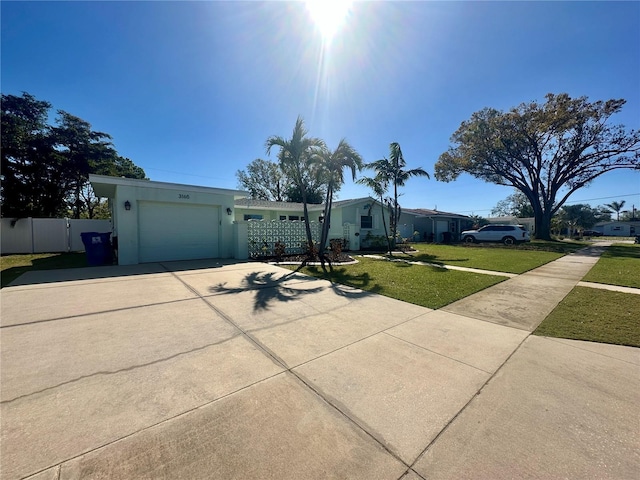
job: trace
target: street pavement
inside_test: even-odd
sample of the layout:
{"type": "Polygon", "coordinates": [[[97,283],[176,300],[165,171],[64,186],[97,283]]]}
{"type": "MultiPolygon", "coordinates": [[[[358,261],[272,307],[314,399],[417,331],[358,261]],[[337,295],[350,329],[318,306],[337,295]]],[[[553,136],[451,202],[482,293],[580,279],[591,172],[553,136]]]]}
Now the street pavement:
{"type": "Polygon", "coordinates": [[[436,311],[306,276],[273,265],[212,260],[26,273],[12,286],[1,290],[0,371],[0,479],[148,478],[311,479],[588,478],[635,479],[640,471],[640,351],[636,348],[531,336],[531,332],[582,278],[599,257],[603,247],[592,247],[511,279],[436,311]]]}

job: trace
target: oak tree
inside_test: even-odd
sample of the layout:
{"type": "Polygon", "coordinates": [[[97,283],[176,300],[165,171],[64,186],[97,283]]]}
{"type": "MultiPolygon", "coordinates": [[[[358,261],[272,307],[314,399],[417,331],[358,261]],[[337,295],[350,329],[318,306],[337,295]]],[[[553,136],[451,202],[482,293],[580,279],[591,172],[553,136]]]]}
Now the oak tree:
{"type": "Polygon", "coordinates": [[[491,183],[515,187],[527,197],[534,211],[536,238],[549,239],[551,219],[573,193],[605,173],[617,169],[640,169],[640,132],[633,130],[627,131],[624,126],[609,124],[610,117],[621,110],[625,103],[623,99],[589,102],[587,97],[572,98],[567,94],[547,94],[545,103],[524,103],[505,112],[490,108],[486,108],[473,114],[470,119],[463,122],[451,138],[452,146],[440,156],[435,166],[435,175],[438,180],[449,182],[466,173],[491,183]]]}

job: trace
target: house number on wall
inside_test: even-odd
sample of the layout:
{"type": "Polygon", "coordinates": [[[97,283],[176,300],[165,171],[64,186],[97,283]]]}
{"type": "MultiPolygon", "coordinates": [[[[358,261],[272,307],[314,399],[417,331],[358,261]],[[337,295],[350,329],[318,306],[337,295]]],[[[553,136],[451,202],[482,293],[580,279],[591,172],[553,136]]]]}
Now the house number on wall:
{"type": "Polygon", "coordinates": [[[190,197],[190,195],[188,194],[179,194],[179,199],[189,199],[190,197]]]}

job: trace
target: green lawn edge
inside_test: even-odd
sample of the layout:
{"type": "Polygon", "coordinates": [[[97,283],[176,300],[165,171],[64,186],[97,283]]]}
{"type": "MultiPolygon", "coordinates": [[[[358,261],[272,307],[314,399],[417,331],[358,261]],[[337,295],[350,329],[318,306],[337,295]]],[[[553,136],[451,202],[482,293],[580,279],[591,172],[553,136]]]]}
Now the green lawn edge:
{"type": "Polygon", "coordinates": [[[640,311],[640,295],[577,286],[563,300],[539,326],[533,333],[534,335],[588,341],[602,343],[640,347],[640,322],[638,318],[640,311]]]}

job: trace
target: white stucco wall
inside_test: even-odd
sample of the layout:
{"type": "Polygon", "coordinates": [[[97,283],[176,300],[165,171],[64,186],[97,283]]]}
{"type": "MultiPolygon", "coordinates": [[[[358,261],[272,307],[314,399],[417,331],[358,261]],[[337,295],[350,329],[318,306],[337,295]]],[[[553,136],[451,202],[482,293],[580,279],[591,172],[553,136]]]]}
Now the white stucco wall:
{"type": "MultiPolygon", "coordinates": [[[[217,244],[217,253],[219,258],[233,258],[235,251],[233,227],[234,217],[234,198],[238,195],[247,193],[238,191],[195,186],[100,176],[95,175],[90,178],[98,196],[108,194],[112,199],[113,235],[118,237],[118,264],[125,265],[140,263],[140,202],[152,202],[159,207],[167,203],[171,204],[175,215],[175,205],[184,205],[184,216],[197,215],[201,209],[189,208],[195,206],[205,206],[216,210],[218,219],[217,236],[214,240],[217,244]],[[131,206],[130,210],[126,211],[125,204],[128,200],[131,206]],[[227,214],[227,208],[231,209],[231,215],[227,214]]],[[[157,227],[168,230],[177,227],[168,223],[157,227]]],[[[198,218],[185,218],[185,223],[193,224],[198,218]]]]}

